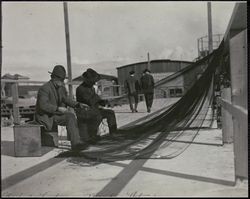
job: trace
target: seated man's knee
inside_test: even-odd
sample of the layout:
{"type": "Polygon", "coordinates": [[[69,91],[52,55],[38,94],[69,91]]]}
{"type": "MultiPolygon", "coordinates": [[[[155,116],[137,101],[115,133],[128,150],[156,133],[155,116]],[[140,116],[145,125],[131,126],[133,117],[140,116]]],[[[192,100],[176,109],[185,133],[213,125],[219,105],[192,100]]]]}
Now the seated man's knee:
{"type": "Polygon", "coordinates": [[[74,114],[70,112],[66,112],[68,113],[65,113],[66,119],[68,121],[73,121],[71,120],[76,121],[76,118],[74,114]]]}

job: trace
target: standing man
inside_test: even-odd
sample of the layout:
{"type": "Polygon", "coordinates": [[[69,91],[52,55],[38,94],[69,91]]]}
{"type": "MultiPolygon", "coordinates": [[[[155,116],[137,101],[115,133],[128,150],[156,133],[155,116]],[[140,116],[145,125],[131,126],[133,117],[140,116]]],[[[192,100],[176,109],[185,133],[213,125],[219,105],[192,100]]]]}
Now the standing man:
{"type": "Polygon", "coordinates": [[[88,138],[90,143],[94,143],[100,139],[101,138],[97,135],[99,126],[103,119],[107,118],[107,121],[109,129],[109,133],[110,135],[114,135],[115,134],[117,130],[117,126],[115,114],[113,110],[103,108],[106,106],[106,101],[101,99],[99,95],[95,92],[94,86],[96,82],[100,79],[100,75],[94,70],[90,68],[89,67],[82,75],[83,79],[83,83],[77,87],[76,92],[76,97],[78,102],[87,104],[90,108],[88,111],[82,110],[81,112],[80,108],[77,112],[77,116],[79,124],[79,126],[83,126],[83,124],[87,124],[87,129],[89,138],[88,138]]]}
{"type": "Polygon", "coordinates": [[[150,73],[150,70],[146,69],[145,69],[141,78],[141,84],[142,92],[144,93],[146,104],[148,114],[150,111],[151,113],[151,109],[154,97],[154,81],[153,77],[150,73]]]}
{"type": "Polygon", "coordinates": [[[88,146],[84,142],[80,137],[76,118],[74,114],[68,111],[66,107],[69,106],[73,108],[82,107],[87,107],[87,105],[81,105],[75,101],[72,100],[68,97],[66,89],[64,85],[64,81],[66,77],[66,72],[65,68],[61,65],[56,65],[53,70],[51,74],[51,80],[43,85],[39,90],[37,98],[35,114],[35,121],[44,126],[46,131],[52,131],[53,127],[59,125],[66,126],[67,132],[69,134],[71,142],[71,146],[72,150],[83,150],[88,146]]]}
{"type": "Polygon", "coordinates": [[[125,86],[124,84],[125,91],[128,95],[129,102],[132,113],[137,112],[138,100],[138,93],[140,89],[139,81],[134,77],[135,72],[133,71],[129,71],[130,75],[125,81],[125,86]],[[134,108],[133,105],[133,100],[135,104],[134,103],[134,108]]]}

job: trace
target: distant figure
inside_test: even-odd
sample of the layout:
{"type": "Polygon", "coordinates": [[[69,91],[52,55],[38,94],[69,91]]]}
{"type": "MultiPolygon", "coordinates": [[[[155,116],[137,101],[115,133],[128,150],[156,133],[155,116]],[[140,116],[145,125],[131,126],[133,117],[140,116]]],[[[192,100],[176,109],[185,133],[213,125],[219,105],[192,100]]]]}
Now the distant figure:
{"type": "Polygon", "coordinates": [[[82,108],[87,107],[87,105],[84,105],[72,100],[68,97],[66,89],[64,85],[64,81],[66,77],[66,73],[65,68],[61,65],[56,65],[53,70],[51,74],[51,80],[43,85],[39,90],[37,98],[35,114],[35,121],[44,126],[46,131],[52,131],[53,127],[58,125],[65,126],[70,137],[72,150],[84,150],[87,146],[85,142],[81,140],[77,123],[77,120],[74,114],[68,111],[66,107],[69,106],[73,108],[81,107],[82,108]]]}
{"type": "Polygon", "coordinates": [[[115,134],[117,130],[117,126],[115,114],[113,110],[107,109],[104,108],[107,104],[106,100],[101,99],[96,93],[94,87],[95,83],[100,79],[100,75],[94,70],[89,68],[82,74],[83,78],[83,83],[77,87],[76,92],[76,97],[78,102],[83,103],[89,105],[90,109],[86,111],[85,110],[77,112],[78,121],[81,126],[81,123],[86,123],[87,125],[89,143],[93,144],[101,138],[97,135],[99,126],[103,119],[106,118],[107,120],[110,135],[114,135],[115,134]]]}
{"type": "Polygon", "coordinates": [[[146,69],[145,69],[142,76],[140,80],[141,82],[141,86],[142,92],[144,93],[146,104],[148,114],[150,111],[151,113],[151,108],[153,103],[154,95],[154,81],[153,77],[150,73],[150,70],[146,69]]]}
{"type": "Polygon", "coordinates": [[[93,87],[94,87],[95,91],[96,94],[100,96],[101,94],[100,84],[99,86],[97,82],[96,82],[93,87]]]}
{"type": "Polygon", "coordinates": [[[125,81],[125,86],[124,84],[125,91],[128,95],[129,105],[130,103],[130,108],[132,112],[132,113],[137,112],[138,100],[138,93],[140,89],[139,81],[134,77],[135,72],[134,71],[130,71],[130,75],[125,81]],[[133,104],[133,100],[134,102],[134,107],[133,104]]]}

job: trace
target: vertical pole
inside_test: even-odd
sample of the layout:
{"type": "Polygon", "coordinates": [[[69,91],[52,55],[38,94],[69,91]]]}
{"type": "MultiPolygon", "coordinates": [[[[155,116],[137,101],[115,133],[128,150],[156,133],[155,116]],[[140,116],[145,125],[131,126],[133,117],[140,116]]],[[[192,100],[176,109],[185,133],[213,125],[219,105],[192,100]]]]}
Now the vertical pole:
{"type": "MultiPolygon", "coordinates": [[[[233,120],[232,116],[225,108],[221,107],[221,113],[222,131],[222,138],[223,144],[230,143],[234,142],[233,141],[233,120]]],[[[231,102],[231,89],[230,87],[228,88],[224,88],[222,89],[221,98],[226,100],[230,102],[231,102]]]]}
{"type": "MultiPolygon", "coordinates": [[[[2,32],[1,30],[0,33],[0,74],[2,74],[2,32]]],[[[0,12],[1,14],[0,19],[1,17],[0,24],[0,29],[2,30],[2,2],[0,2],[0,12]]]]}
{"type": "Polygon", "coordinates": [[[207,2],[207,6],[208,22],[208,42],[209,52],[210,54],[213,50],[213,45],[212,30],[212,24],[211,9],[211,2],[207,2]]]}
{"type": "Polygon", "coordinates": [[[148,69],[151,70],[150,65],[150,57],[149,53],[147,53],[148,61],[148,69]]]}
{"type": "Polygon", "coordinates": [[[198,51],[198,57],[200,57],[200,51],[199,47],[200,49],[199,40],[201,39],[197,39],[197,45],[198,49],[197,47],[198,51]]]}
{"type": "Polygon", "coordinates": [[[73,89],[72,84],[69,84],[72,82],[72,78],[71,63],[71,58],[70,43],[69,26],[68,15],[68,11],[67,2],[63,2],[64,8],[64,16],[65,28],[66,44],[67,63],[68,74],[69,88],[69,95],[72,100],[73,98],[73,89]]]}
{"type": "Polygon", "coordinates": [[[20,124],[19,112],[18,101],[18,83],[12,83],[11,88],[12,96],[13,110],[14,124],[20,124]]]}
{"type": "Polygon", "coordinates": [[[204,51],[203,46],[203,38],[201,38],[201,52],[203,52],[204,51]]]}

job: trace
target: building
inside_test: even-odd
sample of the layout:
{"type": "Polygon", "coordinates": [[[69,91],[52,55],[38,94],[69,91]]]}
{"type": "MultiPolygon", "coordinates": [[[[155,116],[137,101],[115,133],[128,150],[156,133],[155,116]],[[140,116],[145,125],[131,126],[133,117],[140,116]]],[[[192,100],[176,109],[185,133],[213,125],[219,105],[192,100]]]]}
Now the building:
{"type": "MultiPolygon", "coordinates": [[[[193,63],[193,62],[186,61],[182,61],[165,59],[160,59],[162,60],[154,60],[150,61],[150,66],[151,74],[153,75],[155,82],[160,81],[160,80],[165,78],[165,77],[169,76],[193,63]]],[[[119,85],[123,86],[124,84],[125,79],[129,76],[129,72],[132,70],[136,71],[135,72],[135,76],[139,79],[141,76],[143,71],[147,68],[148,68],[148,62],[147,61],[143,62],[135,63],[118,67],[117,66],[118,81],[119,85]]]]}
{"type": "MultiPolygon", "coordinates": [[[[26,83],[18,83],[18,93],[20,98],[23,98],[36,97],[38,91],[41,85],[32,84],[28,83],[24,82],[26,83]]],[[[12,83],[10,82],[2,82],[1,85],[1,97],[3,98],[8,97],[12,97],[11,88],[12,83]]],[[[2,76],[1,79],[10,80],[25,80],[29,81],[30,78],[19,74],[12,75],[10,74],[6,74],[2,76]]]]}
{"type": "MultiPolygon", "coordinates": [[[[104,74],[100,74],[100,79],[97,83],[96,86],[97,92],[102,98],[106,98],[116,96],[120,95],[119,94],[119,90],[118,81],[117,77],[109,75],[104,74]]],[[[74,83],[74,87],[73,91],[75,92],[76,91],[76,87],[82,83],[83,79],[83,77],[82,76],[78,76],[72,80],[74,83]]],[[[75,96],[75,93],[74,94],[75,96]]]]}
{"type": "Polygon", "coordinates": [[[205,70],[208,64],[208,57],[206,57],[194,63],[190,64],[190,65],[163,79],[155,83],[155,98],[179,97],[183,96],[192,86],[205,70]]]}

